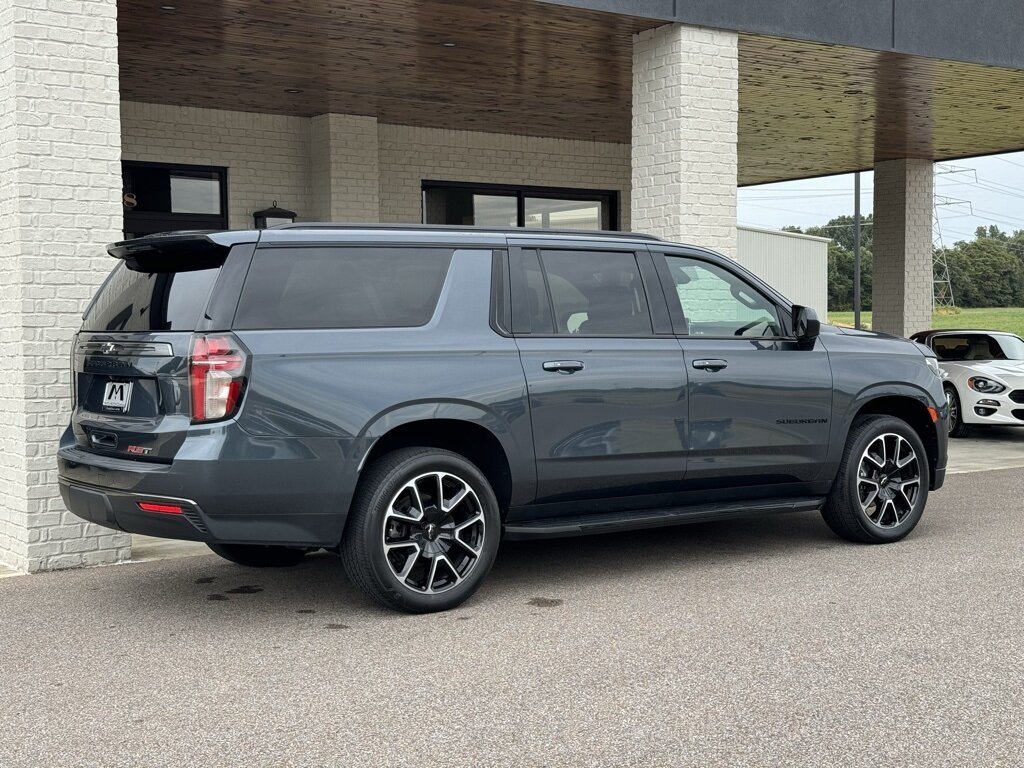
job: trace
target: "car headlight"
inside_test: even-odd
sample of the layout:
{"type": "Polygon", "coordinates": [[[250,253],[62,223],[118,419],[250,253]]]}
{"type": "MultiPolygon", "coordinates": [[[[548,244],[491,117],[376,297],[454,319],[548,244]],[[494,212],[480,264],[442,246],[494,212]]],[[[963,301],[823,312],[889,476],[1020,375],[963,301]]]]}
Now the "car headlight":
{"type": "Polygon", "coordinates": [[[1006,390],[1006,386],[996,381],[983,377],[972,377],[968,379],[968,386],[978,392],[989,394],[995,394],[1000,393],[1006,390]]]}

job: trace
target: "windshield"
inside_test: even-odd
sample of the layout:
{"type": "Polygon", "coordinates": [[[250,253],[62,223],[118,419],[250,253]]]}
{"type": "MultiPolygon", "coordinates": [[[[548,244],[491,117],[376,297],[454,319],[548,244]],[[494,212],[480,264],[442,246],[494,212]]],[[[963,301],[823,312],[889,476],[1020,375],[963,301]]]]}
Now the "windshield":
{"type": "Polygon", "coordinates": [[[939,335],[932,340],[932,347],[940,361],[980,361],[1003,360],[1024,360],[1024,340],[1012,335],[991,336],[986,334],[939,335]]]}
{"type": "Polygon", "coordinates": [[[1017,336],[1001,335],[996,338],[1006,359],[1011,360],[1024,360],[1024,340],[1017,336]]]}

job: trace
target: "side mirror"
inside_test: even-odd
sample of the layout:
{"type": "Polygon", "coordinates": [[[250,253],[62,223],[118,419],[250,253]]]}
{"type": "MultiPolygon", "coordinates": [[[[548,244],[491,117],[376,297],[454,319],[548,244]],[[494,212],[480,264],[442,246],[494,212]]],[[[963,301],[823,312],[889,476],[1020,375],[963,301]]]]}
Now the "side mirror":
{"type": "Polygon", "coordinates": [[[820,335],[820,322],[814,309],[804,306],[798,305],[794,305],[792,309],[792,317],[794,333],[797,340],[801,342],[812,342],[820,335]]]}

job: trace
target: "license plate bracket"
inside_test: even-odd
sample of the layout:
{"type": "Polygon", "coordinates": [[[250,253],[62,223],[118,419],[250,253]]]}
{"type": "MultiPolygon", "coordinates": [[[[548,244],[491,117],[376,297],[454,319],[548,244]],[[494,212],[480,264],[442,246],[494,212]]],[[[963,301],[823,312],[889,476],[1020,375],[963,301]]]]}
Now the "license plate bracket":
{"type": "Polygon", "coordinates": [[[133,386],[133,382],[119,381],[110,381],[105,384],[103,399],[101,405],[104,410],[125,413],[129,410],[133,386]]]}

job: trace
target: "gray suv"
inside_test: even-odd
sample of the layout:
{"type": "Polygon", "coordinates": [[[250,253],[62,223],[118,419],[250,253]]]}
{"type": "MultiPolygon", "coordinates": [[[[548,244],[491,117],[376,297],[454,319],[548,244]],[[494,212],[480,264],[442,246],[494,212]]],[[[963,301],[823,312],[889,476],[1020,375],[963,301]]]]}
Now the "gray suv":
{"type": "Polygon", "coordinates": [[[632,234],[387,226],[294,225],[266,230],[148,236],[109,246],[116,266],[86,311],[73,348],[74,412],[59,448],[60,489],[68,509],[87,520],[123,531],[205,542],[219,555],[243,566],[288,566],[318,548],[338,552],[352,581],[385,606],[416,613],[448,609],[469,598],[490,570],[501,539],[571,536],[818,508],[835,534],[856,542],[899,541],[918,524],[929,493],[943,483],[946,460],[946,401],[933,352],[904,339],[820,325],[812,310],[791,303],[731,260],[706,250],[632,234]]]}

